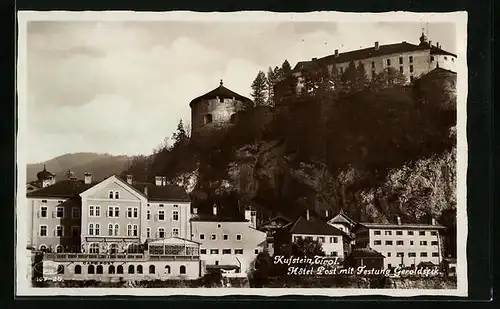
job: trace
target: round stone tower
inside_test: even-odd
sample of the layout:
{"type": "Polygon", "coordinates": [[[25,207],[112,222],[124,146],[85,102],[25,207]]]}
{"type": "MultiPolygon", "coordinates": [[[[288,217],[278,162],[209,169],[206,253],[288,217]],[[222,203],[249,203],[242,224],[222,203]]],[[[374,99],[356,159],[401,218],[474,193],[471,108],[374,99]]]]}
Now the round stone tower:
{"type": "Polygon", "coordinates": [[[219,87],[205,94],[194,99],[190,102],[191,112],[191,135],[194,139],[205,136],[209,136],[214,129],[221,129],[230,126],[236,122],[236,117],[237,113],[252,107],[254,104],[252,100],[230,90],[223,86],[223,83],[221,79],[219,87]]]}

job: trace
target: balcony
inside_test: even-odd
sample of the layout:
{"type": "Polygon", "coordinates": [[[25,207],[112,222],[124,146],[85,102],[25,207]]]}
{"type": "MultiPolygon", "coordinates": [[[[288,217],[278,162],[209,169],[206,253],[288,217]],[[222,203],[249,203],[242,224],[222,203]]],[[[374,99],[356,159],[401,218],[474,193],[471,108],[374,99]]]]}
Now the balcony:
{"type": "Polygon", "coordinates": [[[199,256],[193,255],[158,255],[136,254],[96,254],[54,253],[46,253],[43,260],[64,261],[159,261],[182,260],[199,260],[199,256]]]}

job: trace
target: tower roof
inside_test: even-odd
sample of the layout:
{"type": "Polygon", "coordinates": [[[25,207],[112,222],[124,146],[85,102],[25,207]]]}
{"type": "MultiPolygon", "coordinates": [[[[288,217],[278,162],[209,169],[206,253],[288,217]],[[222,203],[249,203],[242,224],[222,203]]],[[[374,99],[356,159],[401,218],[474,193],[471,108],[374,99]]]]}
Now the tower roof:
{"type": "Polygon", "coordinates": [[[198,97],[194,99],[190,102],[190,106],[191,108],[193,104],[203,100],[214,99],[218,97],[219,98],[233,98],[233,97],[237,100],[239,100],[249,105],[253,105],[253,101],[248,98],[241,95],[223,86],[223,82],[221,79],[219,87],[216,88],[209,92],[198,97]]]}
{"type": "Polygon", "coordinates": [[[44,167],[43,170],[37,173],[37,179],[40,180],[48,179],[54,176],[56,176],[55,175],[46,170],[46,166],[44,163],[44,167]]]}

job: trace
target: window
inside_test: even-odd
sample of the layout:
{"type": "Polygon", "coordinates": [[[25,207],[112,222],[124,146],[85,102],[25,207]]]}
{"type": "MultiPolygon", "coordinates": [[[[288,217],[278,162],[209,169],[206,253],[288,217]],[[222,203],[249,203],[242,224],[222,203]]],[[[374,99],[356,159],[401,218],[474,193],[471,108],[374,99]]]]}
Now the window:
{"type": "Polygon", "coordinates": [[[389,240],[386,240],[385,243],[385,245],[393,245],[393,241],[389,240]]]}
{"type": "Polygon", "coordinates": [[[210,254],[219,254],[219,250],[217,249],[210,249],[210,254]]]}
{"type": "Polygon", "coordinates": [[[237,234],[236,236],[236,240],[239,241],[243,240],[242,239],[242,235],[241,234],[237,234]]]}
{"type": "Polygon", "coordinates": [[[98,265],[96,268],[96,273],[99,274],[103,274],[103,267],[102,265],[98,265]]]}
{"type": "Polygon", "coordinates": [[[57,226],[56,225],[55,236],[59,237],[63,237],[64,235],[64,230],[63,226],[59,226],[61,225],[57,226]]]}
{"type": "Polygon", "coordinates": [[[412,63],[413,63],[413,56],[409,56],[409,62],[412,63]]]}
{"type": "Polygon", "coordinates": [[[89,223],[89,227],[88,232],[89,235],[94,235],[94,225],[93,223],[89,223]]]}
{"type": "Polygon", "coordinates": [[[398,240],[397,242],[396,240],[396,245],[404,245],[404,241],[400,240],[398,240]]]}
{"type": "Polygon", "coordinates": [[[165,232],[164,228],[159,228],[158,230],[159,238],[165,238],[165,232]]]}
{"type": "Polygon", "coordinates": [[[419,231],[419,235],[421,236],[425,236],[425,231],[419,231]]]}
{"type": "Polygon", "coordinates": [[[96,243],[91,243],[89,246],[89,253],[94,254],[98,254],[99,252],[99,245],[96,243]]]}
{"type": "Polygon", "coordinates": [[[399,57],[399,64],[403,64],[403,57],[399,57]]]}
{"type": "Polygon", "coordinates": [[[93,274],[95,273],[95,269],[94,265],[89,265],[88,268],[88,274],[93,274]]]}
{"type": "Polygon", "coordinates": [[[80,212],[79,208],[75,207],[73,207],[72,210],[72,218],[75,219],[79,219],[80,217],[80,212]]]}
{"type": "Polygon", "coordinates": [[[165,220],[165,211],[163,210],[159,210],[158,213],[158,219],[161,220],[165,220]]]}
{"type": "Polygon", "coordinates": [[[200,249],[200,254],[206,254],[207,250],[206,252],[206,249],[200,249]]]}
{"type": "Polygon", "coordinates": [[[159,207],[164,207],[164,204],[159,204],[159,207]]]}
{"type": "Polygon", "coordinates": [[[179,212],[177,211],[173,211],[172,216],[172,220],[175,221],[179,221],[179,212]]]}
{"type": "Polygon", "coordinates": [[[132,218],[133,217],[132,214],[132,208],[127,208],[127,218],[132,218]]]}
{"type": "Polygon", "coordinates": [[[114,216],[112,214],[111,217],[120,217],[119,216],[119,207],[115,206],[117,207],[114,207],[114,216]]]}
{"type": "Polygon", "coordinates": [[[149,210],[147,210],[147,220],[150,220],[151,218],[151,211],[149,210]]]}
{"type": "Polygon", "coordinates": [[[228,240],[228,234],[224,234],[223,236],[223,240],[228,240]]]}
{"type": "Polygon", "coordinates": [[[387,59],[386,62],[387,66],[391,66],[391,59],[387,59]]]}
{"type": "Polygon", "coordinates": [[[389,263],[388,266],[389,270],[390,269],[392,268],[392,264],[389,263]]]}
{"type": "Polygon", "coordinates": [[[374,235],[381,235],[381,231],[379,230],[375,230],[374,233],[374,235]]]}
{"type": "Polygon", "coordinates": [[[254,252],[254,254],[259,254],[259,249],[255,249],[254,252]]]}
{"type": "Polygon", "coordinates": [[[179,229],[177,228],[173,228],[172,231],[172,236],[177,237],[175,236],[179,236],[179,229]]]}
{"type": "Polygon", "coordinates": [[[210,114],[206,114],[204,117],[204,124],[207,124],[212,123],[213,119],[212,115],[210,114]]]}
{"type": "Polygon", "coordinates": [[[404,257],[404,253],[402,252],[397,252],[396,256],[399,257],[404,257]]]}
{"type": "Polygon", "coordinates": [[[413,65],[410,65],[409,70],[410,68],[410,73],[413,73],[414,72],[414,68],[413,65]]]}
{"type": "Polygon", "coordinates": [[[119,199],[119,193],[117,190],[114,195],[115,200],[116,199],[119,199]]]}
{"type": "Polygon", "coordinates": [[[414,245],[414,241],[411,240],[410,243],[410,245],[414,245]]]}
{"type": "Polygon", "coordinates": [[[375,240],[374,243],[374,245],[381,245],[381,240],[375,240]]]}
{"type": "Polygon", "coordinates": [[[180,274],[186,274],[186,267],[183,265],[181,265],[180,268],[180,274]]]}
{"type": "Polygon", "coordinates": [[[294,236],[294,242],[296,242],[302,238],[301,236],[294,236]]]}
{"type": "Polygon", "coordinates": [[[216,235],[214,234],[211,235],[211,240],[216,240],[216,235]]]}
{"type": "Polygon", "coordinates": [[[134,237],[138,236],[138,226],[139,225],[135,224],[133,226],[133,236],[136,236],[134,237]]]}
{"type": "Polygon", "coordinates": [[[407,235],[414,235],[414,232],[413,231],[409,231],[408,230],[407,235]]]}
{"type": "Polygon", "coordinates": [[[217,228],[220,229],[221,228],[221,224],[217,224],[217,228]]]}
{"type": "Polygon", "coordinates": [[[123,274],[123,267],[124,266],[121,265],[117,266],[117,274],[123,274]]]}
{"type": "Polygon", "coordinates": [[[40,236],[47,236],[47,226],[45,225],[41,225],[40,228],[40,236]]]}
{"type": "Polygon", "coordinates": [[[132,226],[133,225],[129,224],[127,226],[127,236],[132,236],[132,226]]]}
{"type": "Polygon", "coordinates": [[[205,235],[204,234],[200,234],[199,237],[200,240],[204,240],[205,239],[205,235]]]}
{"type": "Polygon", "coordinates": [[[391,255],[391,252],[387,252],[387,257],[391,257],[392,253],[391,255]]]}
{"type": "Polygon", "coordinates": [[[416,253],[414,252],[408,252],[408,257],[416,257],[416,253]]]}
{"type": "Polygon", "coordinates": [[[114,232],[113,227],[114,227],[113,224],[108,224],[108,236],[113,236],[113,230],[114,232]]]}
{"type": "Polygon", "coordinates": [[[113,213],[114,215],[113,210],[114,208],[112,206],[108,206],[108,211],[107,216],[109,217],[113,217],[113,213]]]}
{"type": "Polygon", "coordinates": [[[72,226],[70,232],[72,237],[73,236],[80,236],[80,230],[79,226],[72,226]]]}
{"type": "Polygon", "coordinates": [[[56,218],[63,218],[64,216],[64,208],[62,207],[57,207],[56,210],[56,218]]]}
{"type": "Polygon", "coordinates": [[[119,234],[119,226],[120,225],[116,224],[114,226],[114,236],[118,236],[119,234]]]}
{"type": "Polygon", "coordinates": [[[112,254],[117,254],[118,252],[118,244],[110,244],[109,247],[109,253],[112,254]]]}
{"type": "Polygon", "coordinates": [[[135,272],[135,270],[134,265],[129,265],[128,269],[128,273],[130,274],[134,274],[135,272]]]}
{"type": "Polygon", "coordinates": [[[100,225],[101,224],[97,223],[95,225],[95,235],[98,236],[100,235],[100,225]]]}
{"type": "Polygon", "coordinates": [[[325,237],[318,237],[319,244],[320,243],[325,243],[325,237]]]}
{"type": "Polygon", "coordinates": [[[385,231],[385,235],[392,235],[392,231],[385,231]]]}
{"type": "Polygon", "coordinates": [[[149,268],[149,272],[150,274],[154,274],[155,272],[155,266],[154,265],[150,265],[149,268]]]}
{"type": "Polygon", "coordinates": [[[138,265],[137,268],[137,274],[142,274],[143,273],[143,269],[142,265],[138,265]]]}
{"type": "Polygon", "coordinates": [[[115,267],[112,265],[111,264],[108,268],[108,274],[115,274],[115,267]]]}
{"type": "Polygon", "coordinates": [[[77,274],[81,274],[81,270],[82,270],[80,265],[76,265],[74,269],[74,273],[77,274]]]}
{"type": "Polygon", "coordinates": [[[421,252],[420,255],[420,257],[427,257],[427,252],[421,252]]]}
{"type": "Polygon", "coordinates": [[[42,218],[46,218],[47,216],[47,207],[43,206],[41,208],[40,215],[42,218]]]}
{"type": "Polygon", "coordinates": [[[243,249],[235,249],[234,252],[236,254],[243,254],[243,249]]]}
{"type": "Polygon", "coordinates": [[[438,232],[437,234],[437,231],[431,231],[431,235],[433,236],[437,236],[438,232]]]}
{"type": "Polygon", "coordinates": [[[375,69],[375,63],[373,60],[371,64],[372,69],[375,69]]]}
{"type": "Polygon", "coordinates": [[[430,59],[431,62],[435,61],[434,60],[434,56],[431,56],[430,59]]]}
{"type": "Polygon", "coordinates": [[[56,253],[63,253],[63,247],[61,245],[57,245],[56,248],[56,253]]]}
{"type": "Polygon", "coordinates": [[[420,245],[423,246],[427,246],[427,241],[420,241],[420,245]]]}
{"type": "Polygon", "coordinates": [[[231,254],[231,249],[222,249],[222,254],[231,254]]]}
{"type": "Polygon", "coordinates": [[[113,191],[109,191],[109,196],[108,194],[109,199],[113,199],[114,196],[113,191]]]}
{"type": "Polygon", "coordinates": [[[396,231],[396,235],[403,235],[403,232],[401,231],[396,231]]]}
{"type": "Polygon", "coordinates": [[[444,60],[447,60],[447,57],[445,55],[444,60]]]}
{"type": "Polygon", "coordinates": [[[438,241],[431,241],[431,245],[433,246],[437,246],[438,245],[438,241]]]}
{"type": "Polygon", "coordinates": [[[165,274],[170,274],[171,273],[171,269],[169,265],[166,265],[165,268],[165,274]]]}
{"type": "Polygon", "coordinates": [[[432,252],[432,257],[439,257],[439,253],[437,252],[432,252]]]}
{"type": "Polygon", "coordinates": [[[335,257],[339,256],[337,255],[339,254],[335,251],[331,251],[333,252],[330,252],[330,256],[335,257]]]}
{"type": "Polygon", "coordinates": [[[149,238],[151,237],[151,229],[148,227],[146,231],[147,236],[146,234],[147,238],[149,238]]]}

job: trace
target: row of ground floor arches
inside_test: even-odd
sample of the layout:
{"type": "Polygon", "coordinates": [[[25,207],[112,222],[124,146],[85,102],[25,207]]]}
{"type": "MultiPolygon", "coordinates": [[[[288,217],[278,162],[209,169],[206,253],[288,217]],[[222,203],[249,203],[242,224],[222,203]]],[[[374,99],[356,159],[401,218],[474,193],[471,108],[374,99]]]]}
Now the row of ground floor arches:
{"type": "Polygon", "coordinates": [[[49,261],[44,262],[44,277],[57,276],[69,280],[100,279],[105,279],[101,277],[112,277],[137,280],[146,279],[145,277],[157,279],[170,279],[174,278],[195,279],[203,276],[204,268],[199,260],[197,261],[170,261],[166,262],[160,261],[155,261],[140,263],[116,262],[112,264],[93,264],[78,262],[68,262],[60,263],[49,261]],[[57,269],[57,272],[50,272],[50,269],[57,269]],[[54,263],[58,265],[55,267],[54,263]]]}

